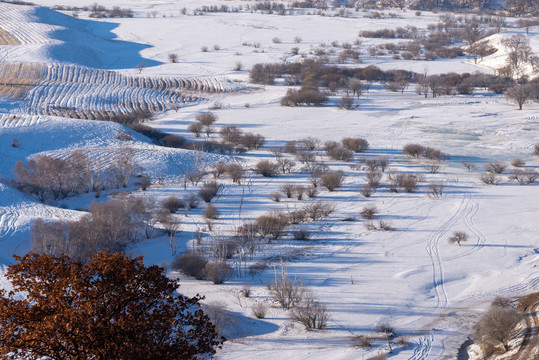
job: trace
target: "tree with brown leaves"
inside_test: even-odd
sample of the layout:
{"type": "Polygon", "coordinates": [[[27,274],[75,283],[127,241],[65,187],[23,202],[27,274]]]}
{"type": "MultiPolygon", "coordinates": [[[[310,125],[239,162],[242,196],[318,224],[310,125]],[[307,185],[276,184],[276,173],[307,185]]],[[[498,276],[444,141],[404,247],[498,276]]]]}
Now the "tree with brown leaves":
{"type": "Polygon", "coordinates": [[[178,281],[167,278],[163,268],[156,266],[145,267],[142,257],[131,259],[120,253],[110,254],[105,252],[96,254],[87,265],[63,255],[28,254],[23,257],[15,256],[17,263],[9,266],[6,276],[13,286],[13,291],[0,290],[0,359],[18,358],[35,359],[46,357],[52,359],[193,359],[215,353],[214,347],[220,345],[224,339],[219,339],[214,327],[199,306],[200,295],[190,298],[177,294],[178,281]]]}

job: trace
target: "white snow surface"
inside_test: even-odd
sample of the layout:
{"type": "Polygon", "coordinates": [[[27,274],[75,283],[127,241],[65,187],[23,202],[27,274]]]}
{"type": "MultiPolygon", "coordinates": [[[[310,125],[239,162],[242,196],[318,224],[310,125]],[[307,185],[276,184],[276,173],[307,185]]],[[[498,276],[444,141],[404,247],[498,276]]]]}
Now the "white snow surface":
{"type": "MultiPolygon", "coordinates": [[[[0,3],[0,27],[16,36],[22,45],[0,46],[1,61],[57,64],[62,63],[116,71],[121,74],[137,75],[136,64],[147,63],[142,74],[155,76],[214,77],[236,81],[243,91],[203,96],[209,100],[162,113],[150,126],[194,140],[186,127],[213,102],[220,102],[217,127],[234,125],[244,131],[263,134],[268,142],[261,151],[251,151],[235,159],[250,164],[273,157],[269,150],[290,140],[313,136],[325,141],[357,135],[370,141],[370,150],[354,159],[389,156],[393,170],[424,173],[426,180],[416,193],[392,193],[385,185],[370,198],[360,196],[359,187],[366,183],[365,170],[352,170],[345,163],[330,161],[320,152],[320,160],[348,174],[343,187],[333,192],[321,190],[319,199],[336,203],[336,212],[328,219],[303,225],[313,233],[312,241],[294,241],[290,235],[269,245],[251,261],[268,261],[268,268],[253,276],[242,274],[220,286],[172,272],[181,279],[180,293],[206,295],[206,302],[222,301],[230,312],[225,334],[229,339],[215,357],[219,359],[369,359],[388,349],[383,341],[375,341],[373,348],[366,350],[353,346],[352,336],[371,335],[376,324],[387,322],[410,341],[410,347],[395,346],[391,359],[454,359],[473,322],[496,295],[512,297],[539,290],[539,185],[522,186],[506,179],[498,186],[484,186],[478,177],[487,161],[522,158],[529,169],[539,168],[539,159],[531,154],[534,144],[539,143],[539,105],[527,103],[521,112],[505,98],[480,89],[473,94],[423,99],[411,87],[402,94],[388,92],[378,83],[358,99],[359,108],[351,112],[336,108],[336,98],[321,108],[289,108],[278,105],[287,90],[286,86],[253,86],[248,83],[248,70],[254,63],[300,60],[290,56],[290,47],[298,46],[305,54],[322,42],[353,42],[359,30],[414,25],[423,30],[439,16],[425,11],[419,18],[410,11],[398,13],[398,19],[366,19],[359,13],[348,19],[330,16],[301,15],[287,16],[241,13],[220,13],[197,16],[179,14],[182,7],[192,10],[205,4],[245,5],[247,1],[193,1],[123,0],[104,3],[134,9],[135,19],[88,19],[88,12],[79,12],[79,19],[42,7],[22,6],[0,3]],[[287,271],[308,286],[330,313],[329,327],[322,331],[307,331],[274,303],[266,286],[280,270],[279,257],[288,258],[287,271]],[[405,158],[400,150],[406,143],[418,143],[439,149],[452,156],[437,174],[426,172],[423,161],[405,158]],[[396,231],[368,231],[358,213],[365,205],[377,205],[380,219],[391,223],[396,231]],[[445,182],[444,196],[434,199],[427,197],[427,183],[435,181],[445,182]],[[251,304],[262,301],[269,305],[268,317],[257,321],[250,312],[251,304]],[[461,246],[451,245],[446,240],[456,230],[466,231],[470,239],[461,246]],[[245,284],[253,286],[250,299],[237,295],[245,284]],[[461,160],[475,162],[478,171],[468,172],[462,167],[461,160]],[[167,63],[169,53],[178,53],[178,63],[167,63]],[[231,70],[239,60],[246,70],[231,70]],[[260,43],[258,50],[242,43],[260,43]],[[160,15],[154,19],[146,15],[154,11],[160,15]],[[297,35],[304,40],[298,45],[293,40],[297,35]],[[273,43],[274,36],[283,42],[273,43]]],[[[64,156],[77,149],[104,161],[125,144],[136,149],[136,159],[156,183],[147,191],[135,194],[162,199],[171,195],[180,196],[197,190],[191,186],[184,190],[182,173],[201,160],[209,164],[227,157],[153,145],[148,139],[116,123],[33,115],[24,100],[0,100],[0,266],[10,264],[12,254],[24,254],[32,248],[29,239],[32,222],[39,218],[54,220],[78,218],[94,198],[91,193],[47,206],[11,187],[14,164],[37,154],[64,156]],[[127,130],[134,139],[126,143],[115,136],[127,130]],[[20,139],[20,147],[11,146],[14,138],[20,139]]],[[[308,185],[308,174],[299,172],[266,179],[250,171],[244,187],[224,179],[225,189],[213,204],[222,212],[211,233],[215,238],[231,234],[239,224],[272,210],[293,209],[313,200],[272,202],[268,196],[285,182],[308,185]]],[[[385,69],[402,69],[428,73],[491,71],[505,61],[502,49],[476,65],[466,57],[428,62],[401,61],[362,55],[362,67],[373,64],[385,69]]],[[[144,256],[148,264],[166,264],[173,259],[166,235],[137,243],[130,251],[144,256]]],[[[178,253],[193,246],[196,231],[206,227],[199,208],[180,216],[183,230],[178,237],[178,253]]],[[[96,1],[34,0],[37,5],[90,5],[96,1]]],[[[539,52],[538,27],[529,30],[533,52],[539,52]]],[[[493,43],[522,30],[508,29],[493,37],[493,43]]],[[[7,285],[0,272],[0,286],[7,285]]],[[[370,38],[364,48],[377,41],[370,38]]],[[[210,241],[206,233],[202,243],[210,241]]],[[[112,190],[98,200],[105,200],[112,190]]]]}

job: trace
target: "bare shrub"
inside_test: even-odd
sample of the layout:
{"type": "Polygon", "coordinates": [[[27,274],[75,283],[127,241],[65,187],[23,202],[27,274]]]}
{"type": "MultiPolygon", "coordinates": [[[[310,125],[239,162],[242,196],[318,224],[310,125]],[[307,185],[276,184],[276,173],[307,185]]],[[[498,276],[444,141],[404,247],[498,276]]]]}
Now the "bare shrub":
{"type": "Polygon", "coordinates": [[[251,311],[254,316],[258,319],[263,319],[266,317],[267,313],[267,307],[264,302],[259,301],[259,302],[254,303],[251,307],[251,311]]]}
{"type": "Polygon", "coordinates": [[[245,173],[245,170],[241,164],[234,162],[236,163],[231,163],[227,164],[226,168],[226,172],[233,182],[234,182],[239,184],[244,177],[245,173]]]}
{"type": "Polygon", "coordinates": [[[251,285],[249,284],[244,284],[240,292],[243,297],[247,298],[251,297],[252,293],[251,285]]]}
{"type": "Polygon", "coordinates": [[[270,199],[275,202],[280,202],[281,198],[281,193],[277,191],[275,191],[270,193],[270,199]]]}
{"type": "Polygon", "coordinates": [[[369,144],[367,140],[360,138],[343,138],[341,141],[343,146],[357,153],[361,153],[366,151],[369,147],[369,144]]]}
{"type": "Polygon", "coordinates": [[[482,344],[488,344],[494,346],[501,344],[506,352],[510,349],[509,342],[517,336],[519,331],[518,330],[517,325],[522,321],[523,317],[518,311],[512,308],[492,307],[486,313],[482,315],[478,322],[474,327],[474,338],[482,344]]]}
{"type": "Polygon", "coordinates": [[[290,173],[293,171],[296,164],[295,162],[289,159],[281,157],[277,157],[276,161],[279,166],[282,173],[290,173]]]}
{"type": "Polygon", "coordinates": [[[197,194],[192,193],[184,196],[183,200],[189,209],[194,209],[198,207],[200,202],[200,199],[197,194]]]}
{"type": "Polygon", "coordinates": [[[175,258],[171,265],[170,265],[172,269],[181,271],[185,274],[193,277],[198,280],[204,279],[204,269],[208,261],[202,256],[192,252],[188,251],[175,258]]]}
{"type": "Polygon", "coordinates": [[[311,236],[311,232],[309,231],[305,228],[301,228],[293,232],[293,238],[296,240],[309,240],[311,236]]]}
{"type": "Polygon", "coordinates": [[[471,171],[475,171],[477,167],[476,166],[474,163],[467,161],[463,160],[462,163],[467,170],[471,172],[471,171]]]}
{"type": "Polygon", "coordinates": [[[372,344],[370,340],[366,337],[362,335],[358,335],[360,336],[353,336],[352,339],[353,346],[358,347],[359,347],[366,350],[371,348],[372,346],[372,344]]]}
{"type": "Polygon", "coordinates": [[[310,198],[314,198],[318,196],[318,190],[317,188],[313,186],[310,186],[306,188],[306,195],[310,198]]]}
{"type": "Polygon", "coordinates": [[[216,220],[219,218],[220,214],[219,210],[214,206],[210,205],[208,205],[202,212],[203,217],[209,220],[216,220]]]}
{"type": "Polygon", "coordinates": [[[292,140],[285,143],[285,147],[284,147],[286,152],[293,155],[297,153],[297,141],[293,140],[292,140]]]}
{"type": "Polygon", "coordinates": [[[307,215],[305,211],[306,210],[298,209],[300,210],[296,210],[290,211],[288,213],[288,220],[290,224],[299,224],[305,221],[307,215]]]}
{"type": "Polygon", "coordinates": [[[209,203],[217,196],[222,187],[223,186],[215,181],[208,181],[203,184],[198,193],[199,196],[204,202],[209,203]]]}
{"type": "Polygon", "coordinates": [[[533,183],[538,179],[539,175],[536,170],[532,169],[524,169],[526,170],[519,169],[515,169],[513,174],[509,177],[510,180],[514,180],[518,182],[520,185],[524,185],[533,183]]]}
{"type": "Polygon", "coordinates": [[[171,63],[176,63],[178,60],[178,55],[174,53],[170,53],[169,55],[168,53],[168,58],[171,63]]]}
{"type": "Polygon", "coordinates": [[[284,228],[288,225],[288,221],[287,217],[282,213],[278,212],[274,212],[267,215],[262,215],[258,217],[255,221],[255,225],[260,236],[268,240],[268,241],[277,239],[283,234],[284,228]]]}
{"type": "Polygon", "coordinates": [[[260,149],[265,143],[265,137],[259,134],[250,133],[246,133],[239,139],[241,140],[241,144],[246,148],[250,150],[256,149],[260,149]]]}
{"type": "Polygon", "coordinates": [[[308,137],[306,138],[302,138],[300,141],[301,146],[310,151],[312,151],[316,150],[320,147],[321,143],[321,140],[317,138],[312,137],[308,137]]]}
{"type": "Polygon", "coordinates": [[[319,201],[305,205],[304,210],[307,216],[313,221],[317,221],[327,217],[332,213],[333,213],[335,209],[335,204],[331,203],[319,201]]]}
{"type": "Polygon", "coordinates": [[[187,129],[192,132],[195,136],[196,137],[200,137],[202,132],[205,126],[198,122],[196,122],[191,124],[190,124],[187,129]]]}
{"type": "Polygon", "coordinates": [[[360,192],[363,196],[368,198],[372,196],[372,188],[368,185],[362,185],[361,189],[360,187],[360,192]]]}
{"type": "Polygon", "coordinates": [[[293,183],[283,183],[280,188],[283,193],[288,197],[286,198],[292,198],[292,196],[294,192],[295,186],[293,183]]]}
{"type": "Polygon", "coordinates": [[[539,156],[539,143],[534,145],[534,149],[533,154],[537,156],[539,156]]]}
{"type": "Polygon", "coordinates": [[[275,300],[280,304],[283,309],[290,309],[300,304],[304,297],[305,291],[306,291],[302,283],[295,278],[290,278],[286,270],[282,264],[280,274],[277,274],[276,270],[274,280],[270,287],[271,292],[275,300]]]}
{"type": "Polygon", "coordinates": [[[508,166],[503,162],[498,160],[494,161],[492,161],[488,162],[485,166],[485,170],[490,173],[497,174],[502,174],[508,166]]]}
{"type": "Polygon", "coordinates": [[[389,178],[391,185],[395,188],[399,188],[403,189],[407,192],[411,193],[416,191],[418,186],[419,182],[423,181],[423,176],[420,174],[414,174],[399,173],[395,174],[390,174],[389,178]]]}
{"type": "Polygon", "coordinates": [[[488,172],[480,175],[479,179],[485,184],[488,185],[498,185],[500,182],[501,184],[502,179],[494,173],[488,172]]]}
{"type": "Polygon", "coordinates": [[[369,206],[365,206],[361,211],[360,214],[363,219],[370,220],[374,219],[378,211],[377,207],[374,205],[367,205],[369,206]]]}
{"type": "Polygon", "coordinates": [[[512,166],[517,168],[520,167],[525,166],[525,162],[520,158],[514,158],[511,162],[511,164],[512,166]]]}
{"type": "Polygon", "coordinates": [[[355,101],[354,97],[346,95],[341,97],[339,102],[338,104],[339,108],[347,110],[353,110],[359,107],[359,105],[355,105],[354,103],[355,101]]]}
{"type": "Polygon", "coordinates": [[[443,195],[444,184],[436,182],[437,183],[430,183],[428,186],[428,196],[433,198],[437,198],[443,195]]]}
{"type": "Polygon", "coordinates": [[[424,150],[424,146],[417,144],[407,144],[403,147],[402,152],[405,154],[411,157],[413,157],[417,158],[421,156],[424,150]]]}
{"type": "Polygon", "coordinates": [[[430,161],[424,165],[425,169],[431,173],[434,174],[438,173],[441,167],[441,163],[439,161],[435,160],[436,161],[430,161]]]}
{"type": "Polygon", "coordinates": [[[305,164],[312,163],[316,161],[316,155],[312,152],[304,150],[300,150],[296,152],[296,157],[295,155],[296,160],[300,162],[301,164],[305,164]]]}
{"type": "Polygon", "coordinates": [[[326,328],[329,317],[326,306],[316,301],[312,296],[307,296],[297,307],[291,310],[291,318],[296,321],[297,321],[304,325],[306,330],[316,329],[320,330],[326,328]]]}
{"type": "Polygon", "coordinates": [[[377,228],[375,224],[371,221],[369,221],[364,223],[365,228],[370,231],[377,230],[377,228]]]}
{"type": "Polygon", "coordinates": [[[207,315],[210,321],[213,325],[218,335],[222,336],[224,332],[228,327],[232,327],[235,325],[236,321],[228,310],[225,302],[218,300],[201,305],[205,315],[207,315]]]}
{"type": "Polygon", "coordinates": [[[166,146],[177,148],[180,148],[185,145],[186,141],[182,136],[176,135],[167,135],[162,138],[161,137],[161,142],[166,146]]]}
{"type": "Polygon", "coordinates": [[[380,220],[378,223],[378,228],[385,231],[393,231],[396,229],[391,225],[392,224],[383,220],[380,220]]]}
{"type": "Polygon", "coordinates": [[[233,277],[235,273],[234,269],[224,261],[217,261],[213,262],[209,262],[205,265],[204,270],[205,277],[210,280],[215,284],[221,284],[233,277]]]}
{"type": "Polygon", "coordinates": [[[375,189],[379,187],[380,183],[380,179],[381,180],[383,175],[382,172],[378,171],[370,171],[366,173],[366,176],[368,184],[371,189],[375,189]]]}
{"type": "Polygon", "coordinates": [[[279,165],[276,163],[272,162],[268,160],[260,160],[256,165],[256,171],[261,175],[265,177],[272,177],[277,175],[279,169],[279,165]]]}
{"type": "Polygon", "coordinates": [[[344,180],[345,174],[341,171],[329,171],[321,175],[320,179],[321,183],[322,186],[326,187],[329,191],[333,191],[337,188],[341,186],[344,180]]]}
{"type": "Polygon", "coordinates": [[[162,200],[161,205],[162,207],[166,209],[171,213],[175,213],[180,209],[184,208],[186,204],[185,203],[184,201],[174,196],[170,196],[162,200]]]}
{"type": "Polygon", "coordinates": [[[456,243],[460,246],[461,246],[461,242],[466,242],[468,239],[468,235],[463,231],[454,231],[452,235],[448,240],[449,243],[452,244],[456,243]]]}
{"type": "Polygon", "coordinates": [[[301,185],[296,185],[294,189],[294,191],[296,195],[297,200],[301,200],[303,199],[303,195],[305,191],[305,187],[301,185]]]}

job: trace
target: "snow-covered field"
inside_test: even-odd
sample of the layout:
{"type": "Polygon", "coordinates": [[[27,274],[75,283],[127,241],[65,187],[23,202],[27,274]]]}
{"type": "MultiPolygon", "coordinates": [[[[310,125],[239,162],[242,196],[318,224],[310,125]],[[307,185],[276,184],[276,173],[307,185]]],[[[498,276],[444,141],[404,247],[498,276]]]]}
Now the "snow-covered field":
{"type": "MultiPolygon", "coordinates": [[[[397,18],[369,19],[356,12],[349,18],[300,14],[284,16],[244,12],[192,16],[192,10],[206,4],[246,5],[247,1],[193,1],[121,0],[102,5],[128,7],[136,11],[133,19],[88,19],[88,12],[79,12],[79,19],[47,9],[0,3],[0,28],[11,33],[20,44],[0,45],[1,62],[41,64],[49,73],[21,97],[0,98],[0,266],[10,263],[10,254],[30,251],[29,232],[34,219],[76,219],[95,197],[90,193],[47,206],[9,186],[15,164],[39,153],[62,157],[78,149],[103,162],[125,144],[135,149],[136,159],[155,183],[148,191],[135,190],[135,194],[160,199],[196,191],[193,186],[183,187],[182,174],[202,157],[205,163],[235,159],[252,165],[261,159],[272,159],[271,149],[310,135],[325,141],[355,136],[369,140],[370,149],[354,159],[388,156],[393,170],[424,173],[426,180],[416,193],[391,193],[384,176],[383,185],[370,199],[358,193],[365,180],[365,169],[351,169],[346,163],[329,160],[321,150],[318,159],[347,174],[343,187],[333,192],[322,190],[317,199],[270,201],[269,194],[286,182],[309,185],[308,173],[298,171],[267,179],[251,172],[242,187],[224,179],[224,192],[212,203],[222,212],[211,232],[205,231],[202,243],[233,233],[239,224],[273,210],[291,210],[317,200],[333,202],[337,209],[329,218],[303,225],[314,234],[310,241],[295,241],[289,235],[267,246],[251,262],[267,261],[268,268],[252,276],[242,273],[221,286],[170,272],[182,279],[180,291],[189,295],[204,294],[207,302],[222,301],[230,312],[225,333],[229,339],[217,354],[218,359],[369,359],[387,350],[382,340],[369,350],[353,347],[352,336],[371,335],[376,324],[389,323],[411,343],[406,347],[396,345],[391,359],[453,359],[470,332],[470,326],[496,295],[512,297],[539,290],[539,185],[521,185],[506,179],[498,186],[484,186],[478,177],[487,161],[521,158],[530,169],[539,167],[539,159],[532,155],[534,144],[539,143],[539,104],[526,104],[522,111],[502,96],[479,89],[472,94],[423,98],[410,87],[402,94],[389,92],[376,82],[358,99],[359,109],[348,111],[337,108],[334,97],[326,106],[315,108],[282,108],[279,104],[288,87],[249,85],[248,70],[256,63],[300,60],[300,55],[291,56],[290,49],[297,46],[300,54],[332,41],[353,43],[359,31],[413,25],[424,31],[439,18],[437,14],[396,11],[397,18]],[[90,111],[122,109],[123,104],[143,101],[163,104],[153,109],[166,109],[168,103],[183,103],[184,95],[191,98],[178,110],[162,111],[150,125],[161,130],[196,140],[187,129],[197,114],[219,101],[217,128],[234,125],[246,132],[261,133],[267,141],[263,149],[232,157],[157,146],[143,136],[115,123],[57,117],[44,110],[53,107],[85,108],[90,111]],[[306,331],[283,310],[274,305],[266,285],[282,267],[278,257],[291,260],[283,266],[304,284],[330,312],[329,326],[323,331],[306,331]],[[400,151],[409,142],[437,148],[451,156],[436,175],[428,172],[422,160],[406,158],[400,151]],[[128,81],[144,77],[151,79],[193,79],[207,84],[173,97],[160,86],[132,86],[128,81]],[[380,210],[378,218],[392,224],[396,231],[368,231],[359,213],[364,206],[373,204],[380,210]],[[265,301],[270,307],[267,318],[258,321],[251,315],[251,304],[265,301]],[[444,196],[434,199],[427,196],[428,182],[445,182],[444,196]],[[450,245],[447,240],[457,230],[465,231],[470,239],[461,246],[450,245]],[[251,284],[253,295],[248,299],[238,295],[244,284],[251,284]],[[464,160],[476,163],[477,171],[468,172],[460,162],[464,160]],[[133,139],[126,142],[117,135],[128,131],[133,139]],[[170,53],[179,55],[176,63],[167,62],[170,53]],[[67,74],[51,77],[52,68],[67,74]],[[11,146],[14,138],[21,140],[19,148],[11,146]],[[232,70],[239,61],[245,70],[232,70]],[[144,63],[141,75],[135,66],[144,63]],[[70,74],[83,74],[80,81],[70,74]],[[186,6],[189,15],[179,13],[186,6]]],[[[467,57],[426,61],[393,60],[390,56],[369,57],[365,49],[381,40],[364,39],[360,67],[374,64],[383,69],[402,69],[430,73],[482,71],[491,74],[503,61],[503,49],[476,65],[467,57]]],[[[141,242],[130,251],[145,255],[146,263],[165,264],[173,259],[166,235],[141,242]]],[[[178,236],[179,252],[191,247],[197,231],[207,228],[199,208],[181,216],[182,231],[178,236]]],[[[82,6],[96,1],[35,0],[35,4],[82,6]]],[[[539,27],[529,29],[533,52],[539,53],[539,27]]],[[[509,28],[494,36],[493,43],[524,30],[509,28]]]]}

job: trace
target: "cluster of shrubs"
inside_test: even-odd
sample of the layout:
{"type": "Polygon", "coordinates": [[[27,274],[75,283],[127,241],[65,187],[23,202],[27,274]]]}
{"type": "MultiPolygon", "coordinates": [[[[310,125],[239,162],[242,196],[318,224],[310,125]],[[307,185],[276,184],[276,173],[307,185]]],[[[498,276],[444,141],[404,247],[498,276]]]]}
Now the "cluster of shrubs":
{"type": "Polygon", "coordinates": [[[118,6],[114,6],[112,9],[108,9],[105,7],[96,3],[88,7],[83,9],[84,10],[90,11],[89,17],[94,18],[132,18],[134,14],[132,10],[128,8],[123,9],[118,6]]]}
{"type": "Polygon", "coordinates": [[[405,145],[402,150],[403,153],[411,157],[417,158],[422,157],[431,160],[435,160],[440,161],[449,159],[448,155],[440,151],[440,150],[414,143],[410,143],[405,145]]]}
{"type": "Polygon", "coordinates": [[[57,255],[66,254],[72,258],[85,261],[98,252],[107,250],[112,253],[124,251],[126,246],[137,241],[141,233],[149,234],[146,228],[147,221],[153,216],[153,207],[149,200],[141,197],[124,197],[112,198],[104,203],[95,201],[91,203],[89,213],[76,221],[60,221],[46,222],[40,219],[35,221],[31,230],[32,251],[39,253],[44,253],[57,255]]]}
{"type": "Polygon", "coordinates": [[[215,284],[221,284],[233,277],[235,274],[235,270],[225,261],[209,261],[202,255],[191,251],[187,251],[177,257],[170,265],[172,269],[181,271],[185,274],[193,277],[198,280],[202,280],[205,279],[210,280],[215,284]]]}
{"type": "Polygon", "coordinates": [[[365,30],[360,32],[359,35],[360,37],[371,38],[384,38],[388,39],[392,38],[413,39],[419,37],[418,29],[414,26],[407,26],[405,27],[398,27],[394,30],[390,29],[370,30],[365,30]]]}
{"type": "MultiPolygon", "coordinates": [[[[534,184],[539,177],[539,173],[535,169],[531,168],[523,169],[522,167],[526,164],[520,158],[516,158],[511,161],[513,168],[512,174],[508,176],[508,181],[516,181],[521,185],[534,184]]],[[[485,185],[497,185],[501,183],[502,179],[500,175],[504,173],[508,166],[505,162],[497,160],[495,161],[489,161],[484,167],[486,172],[480,175],[479,178],[485,185]]],[[[475,167],[469,164],[465,164],[469,170],[473,170],[475,167]]]]}
{"type": "Polygon", "coordinates": [[[13,171],[17,176],[13,183],[19,190],[32,195],[44,202],[48,200],[58,200],[71,196],[94,191],[98,197],[100,191],[109,188],[127,187],[131,178],[139,168],[134,159],[134,151],[130,148],[125,147],[120,149],[115,157],[110,162],[106,168],[100,167],[87,157],[85,153],[78,151],[71,154],[65,158],[58,158],[48,155],[38,155],[33,157],[26,163],[18,161],[13,171]]]}
{"type": "Polygon", "coordinates": [[[239,129],[235,126],[227,126],[220,129],[219,134],[223,143],[229,144],[235,148],[237,153],[246,152],[240,148],[243,148],[248,150],[259,149],[264,145],[265,141],[265,137],[259,134],[249,133],[244,133],[239,129]]]}

